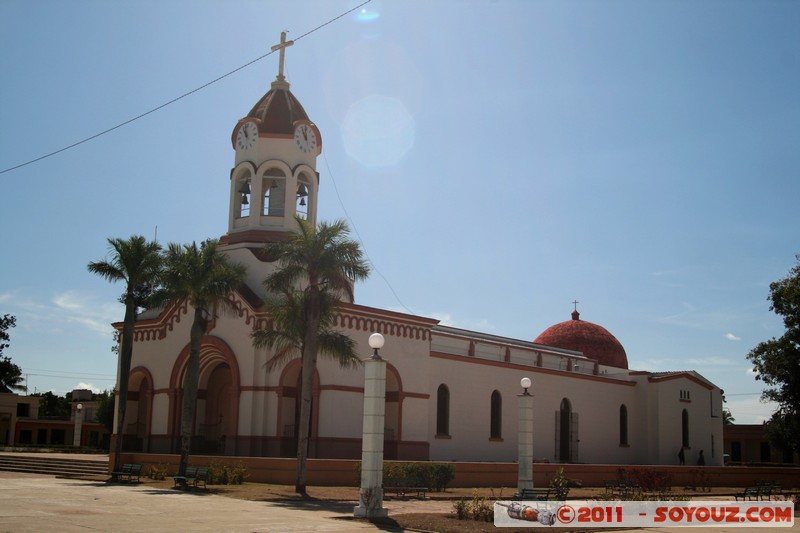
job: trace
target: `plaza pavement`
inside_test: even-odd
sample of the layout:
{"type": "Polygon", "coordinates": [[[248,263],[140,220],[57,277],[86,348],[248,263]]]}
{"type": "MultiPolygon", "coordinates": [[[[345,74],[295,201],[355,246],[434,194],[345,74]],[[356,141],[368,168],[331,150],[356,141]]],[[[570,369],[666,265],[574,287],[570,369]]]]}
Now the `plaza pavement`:
{"type": "MultiPolygon", "coordinates": [[[[82,479],[59,478],[45,475],[0,472],[0,533],[57,532],[148,532],[153,533],[181,531],[250,533],[255,532],[336,532],[347,533],[392,530],[365,522],[352,520],[353,503],[316,501],[310,502],[246,501],[213,494],[188,493],[141,484],[122,485],[82,479]]],[[[391,500],[384,503],[391,515],[413,512],[448,512],[452,510],[452,501],[391,500]]],[[[749,531],[742,528],[704,528],[649,528],[638,531],[680,533],[693,532],[720,533],[749,531]]],[[[800,531],[800,520],[796,520],[793,528],[759,528],[759,531],[800,531]]],[[[569,531],[554,527],[553,531],[569,531]]]]}

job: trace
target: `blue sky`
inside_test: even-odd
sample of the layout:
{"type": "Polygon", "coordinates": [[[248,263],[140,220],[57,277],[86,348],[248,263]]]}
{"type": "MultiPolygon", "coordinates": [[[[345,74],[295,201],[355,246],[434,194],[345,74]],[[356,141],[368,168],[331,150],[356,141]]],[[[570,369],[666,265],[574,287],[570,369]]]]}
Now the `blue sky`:
{"type": "MultiPolygon", "coordinates": [[[[761,341],[783,334],[781,319],[769,311],[768,284],[787,275],[799,252],[800,88],[800,3],[787,1],[376,1],[311,33],[307,33],[360,3],[300,0],[292,2],[152,1],[132,2],[4,0],[0,6],[0,171],[40,157],[127,121],[268,53],[284,29],[298,42],[286,51],[286,73],[292,89],[322,133],[320,220],[348,217],[377,271],[357,289],[357,303],[438,318],[449,325],[528,340],[569,316],[576,298],[582,319],[605,326],[624,344],[632,368],[653,371],[695,369],[724,389],[736,422],[753,424],[770,416],[744,355],[761,341]]],[[[142,234],[165,243],[217,238],[227,231],[229,172],[233,162],[230,131],[267,89],[278,71],[275,53],[150,115],[55,156],[0,174],[0,222],[4,230],[0,270],[0,313],[18,316],[8,353],[29,377],[30,390],[65,392],[75,387],[111,388],[116,367],[110,323],[122,319],[123,310],[116,300],[122,289],[86,272],[86,263],[106,256],[106,238],[142,234]]]]}

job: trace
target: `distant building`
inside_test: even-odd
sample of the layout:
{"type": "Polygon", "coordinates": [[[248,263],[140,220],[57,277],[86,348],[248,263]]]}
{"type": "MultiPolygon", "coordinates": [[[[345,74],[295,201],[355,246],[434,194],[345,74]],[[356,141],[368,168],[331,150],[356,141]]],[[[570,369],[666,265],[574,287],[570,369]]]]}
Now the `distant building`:
{"type": "Polygon", "coordinates": [[[85,402],[74,401],[71,405],[71,413],[69,419],[43,419],[39,418],[40,396],[24,396],[9,392],[0,394],[0,442],[1,446],[23,446],[34,447],[67,446],[72,445],[78,404],[82,405],[81,414],[82,422],[80,442],[82,446],[101,447],[108,446],[108,431],[103,425],[95,422],[95,418],[98,402],[89,400],[85,402]]]}
{"type": "MultiPolygon", "coordinates": [[[[690,465],[704,449],[707,465],[723,464],[722,402],[721,389],[694,371],[650,372],[630,370],[623,345],[605,328],[580,319],[577,309],[570,320],[552,326],[531,341],[443,326],[435,319],[349,303],[343,304],[334,325],[357,342],[359,353],[370,354],[366,338],[376,330],[387,338],[381,354],[388,363],[385,428],[386,458],[424,460],[513,461],[517,458],[517,397],[522,376],[532,378],[534,401],[534,457],[547,461],[634,464],[677,464],[681,447],[690,465]]],[[[270,327],[270,318],[261,309],[266,296],[261,282],[276,266],[263,252],[265,243],[279,241],[296,230],[295,214],[316,225],[320,182],[316,164],[323,145],[322,136],[280,73],[270,89],[234,127],[231,138],[235,156],[229,179],[229,193],[222,199],[229,207],[228,232],[220,238],[220,247],[233,261],[247,265],[246,285],[230,297],[236,316],[217,313],[203,342],[194,442],[196,452],[256,456],[295,456],[301,362],[297,359],[270,373],[264,367],[271,354],[253,348],[250,336],[255,329],[270,327]]],[[[132,370],[127,378],[129,389],[124,447],[129,450],[164,453],[177,453],[180,443],[181,409],[192,309],[185,301],[143,313],[136,325],[132,370]]],[[[344,370],[321,358],[314,378],[310,457],[357,458],[361,456],[364,369],[344,370]]],[[[425,273],[426,256],[406,258],[410,276],[425,273]]],[[[401,228],[385,228],[396,238],[414,238],[401,228]]]]}
{"type": "Polygon", "coordinates": [[[724,444],[724,451],[727,464],[736,465],[790,464],[800,464],[800,456],[791,450],[782,450],[773,446],[768,442],[763,424],[730,424],[723,426],[724,444]]]}
{"type": "Polygon", "coordinates": [[[38,397],[25,396],[14,393],[7,389],[0,392],[0,445],[6,446],[10,446],[14,445],[17,425],[19,421],[23,421],[31,419],[36,419],[38,415],[39,401],[38,397]]]}

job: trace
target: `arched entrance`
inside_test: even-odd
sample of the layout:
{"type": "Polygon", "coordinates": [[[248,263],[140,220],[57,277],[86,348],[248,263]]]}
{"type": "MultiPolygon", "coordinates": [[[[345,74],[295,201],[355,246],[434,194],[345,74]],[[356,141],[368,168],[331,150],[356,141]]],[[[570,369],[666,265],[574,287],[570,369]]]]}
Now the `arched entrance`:
{"type": "Polygon", "coordinates": [[[560,405],[560,409],[556,413],[556,418],[555,422],[556,428],[555,437],[556,459],[560,462],[578,462],[578,414],[572,411],[571,403],[568,398],[563,398],[560,405]]]}
{"type": "MultiPolygon", "coordinates": [[[[297,457],[297,443],[300,413],[302,382],[302,365],[300,359],[295,359],[285,366],[280,378],[279,391],[279,411],[277,432],[280,442],[279,453],[280,457],[297,457]]],[[[308,457],[316,457],[317,423],[319,397],[320,393],[319,376],[315,371],[312,388],[312,399],[309,435],[309,444],[308,457]]]]}
{"type": "Polygon", "coordinates": [[[231,415],[234,410],[232,403],[232,380],[230,367],[225,363],[220,363],[201,376],[201,389],[206,393],[202,395],[198,394],[197,419],[200,425],[196,429],[200,451],[204,453],[226,454],[228,450],[227,435],[235,433],[235,428],[230,426],[232,419],[231,415]]]}
{"type": "MultiPolygon", "coordinates": [[[[201,342],[200,361],[197,400],[193,425],[191,453],[203,453],[236,455],[237,450],[240,384],[240,376],[237,362],[232,350],[223,340],[213,336],[204,336],[201,342]]],[[[170,388],[173,392],[170,396],[170,414],[169,433],[173,441],[172,449],[174,454],[180,451],[181,416],[185,374],[190,348],[187,344],[176,360],[170,380],[170,388]]]]}
{"type": "Polygon", "coordinates": [[[399,444],[401,439],[402,385],[399,374],[393,366],[387,364],[385,398],[384,429],[384,458],[387,460],[395,460],[400,458],[399,444]]]}
{"type": "Polygon", "coordinates": [[[152,376],[148,370],[142,367],[138,367],[133,369],[129,375],[125,423],[123,427],[123,450],[130,451],[149,452],[149,441],[153,394],[152,376]]]}

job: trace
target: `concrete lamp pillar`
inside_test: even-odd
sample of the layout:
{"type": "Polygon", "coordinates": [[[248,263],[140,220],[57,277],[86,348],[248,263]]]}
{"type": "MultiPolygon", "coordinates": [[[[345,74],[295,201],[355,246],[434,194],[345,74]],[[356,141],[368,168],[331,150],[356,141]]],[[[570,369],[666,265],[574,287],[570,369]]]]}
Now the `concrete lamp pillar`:
{"type": "Polygon", "coordinates": [[[521,379],[520,384],[523,389],[523,393],[517,396],[519,400],[518,441],[518,482],[517,489],[519,494],[524,489],[529,489],[534,488],[532,467],[533,465],[533,397],[528,391],[532,383],[530,378],[525,377],[521,379]]]}
{"type": "Polygon", "coordinates": [[[76,407],[74,425],[73,446],[78,448],[81,444],[81,439],[83,411],[83,405],[79,403],[76,407]]]}
{"type": "Polygon", "coordinates": [[[384,344],[383,335],[374,332],[369,338],[369,345],[374,351],[372,356],[365,361],[365,374],[363,420],[361,478],[359,505],[354,508],[354,517],[378,518],[388,516],[388,510],[383,507],[383,486],[382,488],[386,375],[386,363],[377,352],[384,344]]]}

